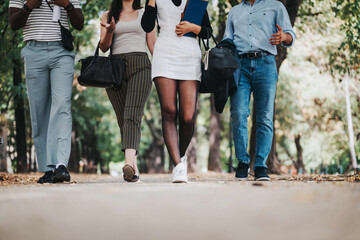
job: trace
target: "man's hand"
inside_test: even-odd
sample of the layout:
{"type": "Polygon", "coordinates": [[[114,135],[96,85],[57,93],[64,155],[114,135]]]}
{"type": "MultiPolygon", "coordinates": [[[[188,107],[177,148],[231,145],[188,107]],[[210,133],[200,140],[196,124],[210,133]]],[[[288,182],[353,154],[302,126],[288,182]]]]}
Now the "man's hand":
{"type": "Polygon", "coordinates": [[[68,1],[70,0],[52,0],[54,1],[49,1],[49,4],[54,4],[64,8],[68,6],[70,2],[68,1]]]}
{"type": "Polygon", "coordinates": [[[26,2],[26,6],[32,10],[36,8],[40,7],[41,3],[42,5],[42,0],[29,0],[26,2]]]}
{"type": "Polygon", "coordinates": [[[110,23],[105,23],[107,24],[101,23],[100,23],[102,27],[106,28],[107,31],[112,32],[113,32],[116,26],[115,21],[113,16],[112,19],[110,23]]]}
{"type": "Polygon", "coordinates": [[[278,32],[270,36],[272,37],[269,39],[269,43],[272,45],[277,45],[283,42],[287,45],[291,44],[292,40],[293,40],[291,35],[287,33],[284,33],[282,28],[277,24],[276,25],[278,29],[278,32]]]}

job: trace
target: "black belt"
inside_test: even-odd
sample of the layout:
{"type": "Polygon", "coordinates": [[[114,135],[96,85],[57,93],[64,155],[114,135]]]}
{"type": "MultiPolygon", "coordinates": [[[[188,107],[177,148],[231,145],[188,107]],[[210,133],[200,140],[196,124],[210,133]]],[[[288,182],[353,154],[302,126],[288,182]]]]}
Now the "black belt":
{"type": "Polygon", "coordinates": [[[246,58],[253,59],[263,57],[268,55],[272,55],[271,54],[267,52],[260,51],[258,52],[253,52],[242,54],[239,55],[240,58],[246,58]]]}

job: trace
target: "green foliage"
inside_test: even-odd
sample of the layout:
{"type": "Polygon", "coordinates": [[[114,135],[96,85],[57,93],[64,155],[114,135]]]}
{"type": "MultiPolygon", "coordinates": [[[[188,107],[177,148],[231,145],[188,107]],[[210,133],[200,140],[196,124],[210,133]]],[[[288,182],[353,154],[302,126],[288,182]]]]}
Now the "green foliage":
{"type": "Polygon", "coordinates": [[[345,37],[335,51],[331,53],[330,61],[330,65],[332,65],[337,72],[344,74],[345,72],[349,73],[355,77],[360,71],[360,2],[357,0],[335,0],[332,4],[332,9],[338,19],[339,18],[342,22],[340,29],[345,33],[345,37]]]}
{"type": "MultiPolygon", "coordinates": [[[[16,32],[12,31],[8,23],[8,12],[9,0],[5,0],[0,6],[0,67],[0,107],[1,111],[7,111],[10,107],[12,97],[19,93],[26,94],[26,91],[22,91],[25,87],[24,84],[16,87],[13,86],[12,79],[12,74],[14,62],[21,63],[20,56],[20,51],[24,45],[22,39],[22,33],[19,31],[16,32]]],[[[16,66],[21,68],[23,66],[16,66]]]]}

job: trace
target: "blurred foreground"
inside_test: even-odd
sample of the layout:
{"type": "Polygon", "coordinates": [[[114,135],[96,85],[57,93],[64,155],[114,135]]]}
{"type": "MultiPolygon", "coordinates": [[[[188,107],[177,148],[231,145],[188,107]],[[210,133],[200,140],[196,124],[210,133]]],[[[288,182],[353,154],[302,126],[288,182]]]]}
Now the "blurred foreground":
{"type": "Polygon", "coordinates": [[[329,176],[294,177],[288,176],[272,176],[274,180],[265,184],[252,181],[242,182],[235,181],[232,175],[226,174],[208,173],[206,174],[189,174],[191,183],[176,185],[170,183],[171,175],[141,175],[141,182],[133,184],[125,183],[121,178],[113,178],[108,175],[80,175],[72,174],[72,183],[68,184],[44,185],[34,184],[39,175],[0,175],[0,239],[53,239],[170,239],[288,239],[357,239],[360,234],[360,190],[359,177],[329,176]]]}

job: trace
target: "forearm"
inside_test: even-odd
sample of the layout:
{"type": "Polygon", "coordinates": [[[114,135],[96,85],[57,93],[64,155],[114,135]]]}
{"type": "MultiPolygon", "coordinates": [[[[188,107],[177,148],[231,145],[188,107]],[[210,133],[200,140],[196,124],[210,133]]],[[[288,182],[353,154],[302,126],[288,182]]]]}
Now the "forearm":
{"type": "Polygon", "coordinates": [[[67,12],[72,26],[76,29],[78,30],[82,30],[84,25],[84,18],[81,9],[77,8],[67,12]]]}
{"type": "Polygon", "coordinates": [[[110,47],[112,43],[113,33],[113,31],[103,30],[104,31],[105,31],[104,35],[103,33],[100,41],[100,48],[102,52],[106,52],[110,47]]]}
{"type": "Polygon", "coordinates": [[[212,29],[209,17],[208,12],[206,11],[204,16],[202,22],[200,29],[198,32],[194,32],[198,35],[198,37],[205,39],[211,36],[212,34],[212,29]]]}
{"type": "Polygon", "coordinates": [[[24,27],[30,14],[23,9],[17,8],[9,8],[9,19],[10,27],[15,31],[20,29],[24,27]]]}
{"type": "Polygon", "coordinates": [[[147,45],[149,50],[151,54],[152,55],[153,55],[154,47],[154,42],[148,42],[147,45]]]}
{"type": "Polygon", "coordinates": [[[149,0],[148,5],[149,6],[155,7],[155,4],[156,0],[149,0]]]}
{"type": "Polygon", "coordinates": [[[200,35],[199,34],[201,31],[202,27],[198,25],[194,24],[192,24],[191,28],[191,32],[195,33],[196,35],[200,35]]]}
{"type": "Polygon", "coordinates": [[[146,40],[148,48],[151,54],[153,55],[154,46],[156,41],[156,37],[155,30],[154,30],[151,32],[146,34],[146,40]]]}

